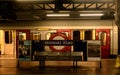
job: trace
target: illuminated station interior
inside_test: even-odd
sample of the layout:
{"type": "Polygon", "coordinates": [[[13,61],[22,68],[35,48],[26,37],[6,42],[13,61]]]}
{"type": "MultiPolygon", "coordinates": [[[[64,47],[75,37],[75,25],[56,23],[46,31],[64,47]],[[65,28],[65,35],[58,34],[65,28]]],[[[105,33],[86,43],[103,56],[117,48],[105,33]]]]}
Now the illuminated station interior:
{"type": "MultiPolygon", "coordinates": [[[[18,69],[20,68],[18,67],[31,67],[32,65],[32,68],[38,66],[40,71],[42,68],[42,71],[36,73],[43,73],[43,67],[45,74],[48,73],[48,69],[52,69],[53,72],[54,70],[53,68],[57,69],[55,74],[57,74],[58,67],[61,71],[61,67],[66,67],[68,72],[68,67],[70,67],[70,69],[77,70],[79,74],[80,70],[81,71],[81,65],[85,67],[83,67],[86,71],[86,66],[90,68],[96,67],[96,66],[101,68],[102,69],[108,62],[114,66],[115,67],[120,68],[120,59],[119,61],[120,48],[119,44],[120,44],[120,5],[119,7],[120,1],[118,0],[0,0],[0,66],[2,69],[1,74],[5,74],[9,72],[4,72],[4,67],[10,66],[6,65],[11,59],[10,64],[14,63],[14,67],[18,69]]],[[[83,71],[83,75],[87,75],[90,73],[86,74],[83,71]]],[[[104,75],[104,72],[100,74],[104,75]]],[[[17,73],[15,75],[18,73],[15,71],[13,71],[17,73]]],[[[63,68],[62,71],[64,70],[63,68]]]]}

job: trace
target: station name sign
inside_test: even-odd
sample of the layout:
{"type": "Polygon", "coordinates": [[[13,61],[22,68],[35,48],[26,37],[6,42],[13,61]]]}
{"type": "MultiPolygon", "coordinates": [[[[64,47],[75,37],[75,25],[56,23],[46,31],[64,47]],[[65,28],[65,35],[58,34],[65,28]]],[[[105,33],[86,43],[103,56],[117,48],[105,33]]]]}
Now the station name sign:
{"type": "Polygon", "coordinates": [[[45,40],[44,43],[46,45],[73,45],[73,41],[71,40],[45,40]]]}
{"type": "Polygon", "coordinates": [[[45,45],[47,46],[54,45],[58,46],[59,45],[60,46],[65,45],[63,46],[68,45],[70,46],[74,44],[74,41],[72,40],[40,40],[35,42],[40,42],[45,45]]]}

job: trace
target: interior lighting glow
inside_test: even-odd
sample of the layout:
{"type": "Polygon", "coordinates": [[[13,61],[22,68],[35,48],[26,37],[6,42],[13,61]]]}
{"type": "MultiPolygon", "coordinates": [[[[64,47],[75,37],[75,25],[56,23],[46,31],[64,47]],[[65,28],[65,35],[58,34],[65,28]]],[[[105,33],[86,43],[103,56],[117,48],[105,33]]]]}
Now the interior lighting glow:
{"type": "Polygon", "coordinates": [[[80,16],[103,16],[105,14],[80,14],[80,16]]]}
{"type": "Polygon", "coordinates": [[[52,17],[57,17],[55,16],[59,17],[66,16],[70,16],[70,14],[48,14],[45,16],[52,17]]]}
{"type": "Polygon", "coordinates": [[[50,30],[49,28],[38,28],[37,30],[39,31],[50,30]]]}

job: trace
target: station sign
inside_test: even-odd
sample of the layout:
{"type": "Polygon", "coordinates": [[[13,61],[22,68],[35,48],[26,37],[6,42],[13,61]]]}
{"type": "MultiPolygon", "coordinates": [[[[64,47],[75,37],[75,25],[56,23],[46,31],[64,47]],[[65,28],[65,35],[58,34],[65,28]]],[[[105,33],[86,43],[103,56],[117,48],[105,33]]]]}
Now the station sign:
{"type": "MultiPolygon", "coordinates": [[[[67,46],[65,45],[70,46],[71,46],[75,44],[77,42],[73,40],[34,40],[32,41],[40,42],[45,46],[49,46],[53,45],[58,46],[58,45],[63,46],[67,46]]],[[[85,42],[81,40],[77,40],[78,42],[82,41],[80,42],[85,42]]]]}
{"type": "Polygon", "coordinates": [[[73,43],[74,45],[73,40],[43,40],[44,44],[44,45],[48,46],[53,45],[65,45],[63,46],[68,45],[73,45],[73,43]]]}

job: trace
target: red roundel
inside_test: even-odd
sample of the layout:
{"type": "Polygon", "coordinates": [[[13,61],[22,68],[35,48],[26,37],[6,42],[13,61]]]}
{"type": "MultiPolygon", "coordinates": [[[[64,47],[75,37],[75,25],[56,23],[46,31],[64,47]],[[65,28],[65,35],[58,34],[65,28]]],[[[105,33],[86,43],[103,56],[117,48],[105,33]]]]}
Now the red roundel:
{"type": "MultiPolygon", "coordinates": [[[[69,40],[69,38],[63,33],[54,33],[56,34],[52,34],[50,37],[50,40],[69,40]]],[[[70,46],[49,46],[49,47],[52,51],[61,52],[69,51],[70,50],[70,46]]]]}

